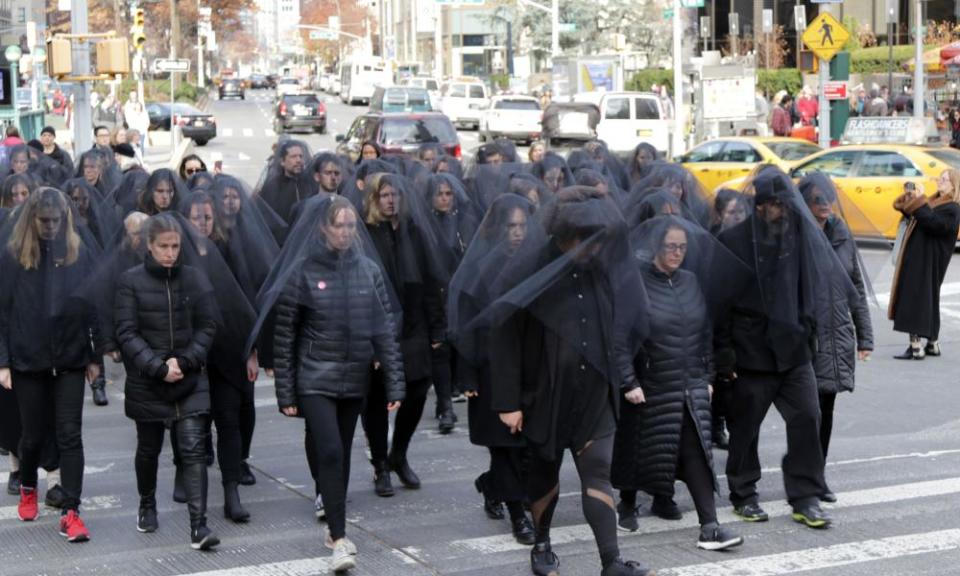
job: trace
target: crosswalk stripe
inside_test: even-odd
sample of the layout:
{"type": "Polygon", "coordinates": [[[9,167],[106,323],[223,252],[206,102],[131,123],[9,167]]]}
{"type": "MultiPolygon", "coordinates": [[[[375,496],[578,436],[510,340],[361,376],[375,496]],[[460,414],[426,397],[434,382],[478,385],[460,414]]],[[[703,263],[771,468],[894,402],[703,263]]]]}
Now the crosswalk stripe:
{"type": "Polygon", "coordinates": [[[223,159],[223,154],[224,153],[215,151],[210,153],[210,158],[212,162],[222,161],[223,159]]]}
{"type": "Polygon", "coordinates": [[[809,572],[842,566],[952,550],[960,548],[960,528],[839,544],[823,547],[695,565],[657,571],[662,576],[776,576],[798,572],[809,572]]]}
{"type": "Polygon", "coordinates": [[[253,130],[250,128],[244,128],[242,132],[244,137],[252,137],[253,135],[253,130]]]}
{"type": "Polygon", "coordinates": [[[264,134],[266,138],[272,138],[276,136],[276,134],[274,130],[270,128],[266,128],[265,130],[264,128],[264,134]]]}
{"type": "Polygon", "coordinates": [[[330,567],[330,557],[320,557],[286,561],[252,566],[213,570],[204,572],[183,574],[179,576],[307,576],[313,576],[327,573],[330,567]]]}
{"type": "MultiPolygon", "coordinates": [[[[120,499],[113,496],[99,496],[95,497],[82,499],[81,506],[82,511],[93,511],[120,508],[120,499]]],[[[18,519],[17,506],[6,506],[0,507],[0,521],[4,521],[18,519]]]]}
{"type": "Polygon", "coordinates": [[[225,128],[223,129],[222,130],[222,136],[225,137],[230,138],[228,137],[233,137],[234,132],[232,128],[225,128]]]}
{"type": "MultiPolygon", "coordinates": [[[[838,503],[828,508],[832,510],[879,504],[960,493],[960,477],[904,484],[869,489],[838,493],[838,503]]],[[[511,534],[456,540],[450,543],[450,547],[471,554],[475,553],[490,554],[522,550],[528,550],[527,546],[517,543],[511,534]]],[[[634,537],[645,534],[661,533],[700,526],[695,514],[686,514],[682,520],[670,521],[653,518],[641,518],[638,532],[620,535],[628,537],[634,537]]],[[[551,529],[551,540],[554,545],[593,540],[593,535],[588,524],[580,524],[551,529]]],[[[762,503],[770,518],[790,516],[792,510],[788,504],[783,500],[762,503]]],[[[730,506],[718,510],[718,519],[721,524],[739,522],[739,518],[733,514],[730,506]]]]}

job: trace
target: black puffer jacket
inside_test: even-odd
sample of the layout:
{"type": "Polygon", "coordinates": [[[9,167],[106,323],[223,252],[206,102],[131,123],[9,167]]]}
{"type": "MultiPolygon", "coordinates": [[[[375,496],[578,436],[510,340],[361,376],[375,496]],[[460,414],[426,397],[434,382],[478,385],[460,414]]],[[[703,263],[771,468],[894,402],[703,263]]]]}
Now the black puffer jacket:
{"type": "Polygon", "coordinates": [[[44,241],[41,245],[41,258],[38,268],[26,271],[4,247],[0,256],[0,356],[0,366],[23,372],[81,369],[94,361],[94,341],[102,353],[105,344],[102,340],[94,305],[82,297],[79,290],[94,267],[89,251],[81,244],[78,260],[66,267],[57,263],[62,260],[63,245],[44,241]]]}
{"type": "Polygon", "coordinates": [[[845,223],[838,218],[830,218],[824,227],[824,231],[857,291],[855,295],[846,293],[845,286],[838,281],[830,290],[821,290],[817,296],[824,300],[824,305],[817,308],[822,311],[817,321],[817,333],[818,345],[814,363],[819,391],[829,393],[853,390],[857,350],[873,350],[873,334],[864,281],[860,268],[854,241],[845,223]]]}
{"type": "Polygon", "coordinates": [[[305,261],[301,270],[295,272],[278,300],[275,340],[275,383],[279,408],[296,406],[299,396],[320,395],[335,398],[361,399],[367,395],[373,361],[379,361],[384,372],[387,400],[391,402],[404,400],[405,390],[402,356],[396,338],[394,319],[382,273],[378,265],[368,258],[352,253],[342,256],[328,249],[319,247],[305,261]]]}
{"type": "Polygon", "coordinates": [[[209,385],[204,368],[217,328],[217,310],[211,285],[200,271],[192,267],[178,264],[172,268],[164,268],[147,253],[144,263],[123,273],[118,281],[114,317],[117,341],[120,345],[127,375],[125,389],[125,412],[129,418],[139,421],[168,421],[208,412],[210,408],[209,385]],[[175,356],[185,376],[181,381],[171,384],[163,380],[169,370],[164,361],[175,356]]]}
{"type": "Polygon", "coordinates": [[[670,277],[650,266],[643,270],[643,277],[650,303],[650,338],[645,342],[636,362],[636,370],[646,399],[645,403],[637,405],[622,400],[619,426],[616,433],[611,483],[619,489],[643,490],[652,494],[673,495],[676,476],[684,409],[690,412],[699,431],[701,445],[707,458],[711,461],[711,409],[708,385],[713,379],[712,352],[712,332],[705,300],[695,275],[680,269],[670,277]]]}

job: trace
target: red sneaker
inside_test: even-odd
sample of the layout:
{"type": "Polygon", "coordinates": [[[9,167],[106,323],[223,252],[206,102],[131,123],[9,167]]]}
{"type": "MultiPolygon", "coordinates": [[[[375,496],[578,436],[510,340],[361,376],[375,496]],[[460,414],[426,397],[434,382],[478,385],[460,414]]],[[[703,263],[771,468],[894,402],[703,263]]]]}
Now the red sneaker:
{"type": "Polygon", "coordinates": [[[20,499],[18,507],[18,516],[20,520],[26,522],[33,521],[37,518],[39,513],[38,506],[38,496],[35,488],[25,488],[21,487],[20,494],[20,499]]]}
{"type": "Polygon", "coordinates": [[[69,510],[66,514],[61,516],[60,521],[60,534],[66,538],[70,542],[85,542],[89,540],[90,536],[89,530],[87,529],[76,510],[69,510]]]}

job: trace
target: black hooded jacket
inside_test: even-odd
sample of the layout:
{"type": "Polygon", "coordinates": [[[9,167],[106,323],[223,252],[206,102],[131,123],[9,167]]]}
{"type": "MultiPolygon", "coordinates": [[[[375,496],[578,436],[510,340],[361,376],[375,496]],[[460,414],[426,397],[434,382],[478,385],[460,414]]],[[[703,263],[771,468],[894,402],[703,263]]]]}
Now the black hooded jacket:
{"type": "Polygon", "coordinates": [[[217,329],[216,308],[211,285],[200,271],[190,266],[178,264],[171,268],[164,268],[147,253],[144,263],[123,273],[118,281],[114,317],[117,341],[121,348],[127,376],[125,390],[125,410],[128,417],[138,421],[160,421],[177,420],[187,416],[208,412],[210,407],[209,385],[203,369],[217,329]],[[163,380],[169,371],[165,360],[176,357],[185,376],[180,382],[168,383],[163,380]]]}
{"type": "Polygon", "coordinates": [[[317,193],[317,184],[310,174],[305,171],[300,175],[292,178],[282,172],[265,181],[261,189],[260,196],[273,210],[278,215],[287,223],[291,224],[294,216],[293,209],[297,203],[317,193]]]}

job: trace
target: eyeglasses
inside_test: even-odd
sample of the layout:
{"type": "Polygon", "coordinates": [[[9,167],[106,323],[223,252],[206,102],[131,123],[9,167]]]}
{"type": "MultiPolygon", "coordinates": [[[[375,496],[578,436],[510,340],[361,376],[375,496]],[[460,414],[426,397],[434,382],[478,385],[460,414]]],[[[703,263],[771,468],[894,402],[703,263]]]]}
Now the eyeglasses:
{"type": "Polygon", "coordinates": [[[830,201],[826,197],[818,195],[811,197],[811,203],[818,206],[830,206],[830,201]]]}
{"type": "Polygon", "coordinates": [[[185,174],[188,175],[192,175],[199,172],[206,172],[205,168],[199,167],[201,168],[186,168],[185,170],[185,174]]]}
{"type": "Polygon", "coordinates": [[[662,248],[664,252],[671,253],[676,253],[685,254],[688,248],[688,244],[667,243],[669,244],[664,244],[662,248]]]}

